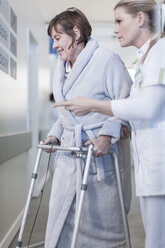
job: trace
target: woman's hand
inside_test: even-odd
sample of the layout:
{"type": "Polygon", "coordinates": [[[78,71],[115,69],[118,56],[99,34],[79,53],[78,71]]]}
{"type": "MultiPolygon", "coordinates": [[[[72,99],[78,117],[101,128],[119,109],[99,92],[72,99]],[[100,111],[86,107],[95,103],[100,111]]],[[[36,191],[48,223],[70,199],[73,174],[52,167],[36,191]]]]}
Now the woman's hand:
{"type": "MultiPolygon", "coordinates": [[[[50,145],[53,144],[51,145],[55,144],[59,144],[59,140],[54,136],[50,136],[48,137],[47,137],[43,143],[43,145],[50,145]]],[[[57,151],[56,150],[48,149],[43,149],[44,151],[48,153],[53,152],[57,151]]]]}
{"type": "Polygon", "coordinates": [[[63,102],[54,104],[53,107],[65,107],[66,110],[72,111],[75,115],[80,116],[87,114],[90,112],[96,112],[101,113],[107,115],[113,116],[112,110],[111,107],[111,101],[109,100],[104,101],[100,100],[93,99],[84,97],[77,97],[70,100],[63,102]]]}
{"type": "Polygon", "coordinates": [[[85,146],[90,146],[88,145],[92,144],[94,145],[93,150],[93,155],[94,157],[98,157],[103,156],[107,154],[110,148],[111,142],[111,137],[109,136],[100,135],[99,137],[93,140],[88,140],[85,144],[85,146]]]}
{"type": "Polygon", "coordinates": [[[121,139],[128,139],[126,138],[130,137],[130,130],[129,132],[126,126],[122,126],[120,136],[121,139]]]}
{"type": "Polygon", "coordinates": [[[56,103],[52,106],[55,107],[65,107],[66,110],[72,111],[75,115],[80,116],[87,114],[92,111],[93,106],[95,106],[95,104],[96,100],[84,97],[78,97],[74,98],[70,100],[64,102],[58,103],[56,103]]]}

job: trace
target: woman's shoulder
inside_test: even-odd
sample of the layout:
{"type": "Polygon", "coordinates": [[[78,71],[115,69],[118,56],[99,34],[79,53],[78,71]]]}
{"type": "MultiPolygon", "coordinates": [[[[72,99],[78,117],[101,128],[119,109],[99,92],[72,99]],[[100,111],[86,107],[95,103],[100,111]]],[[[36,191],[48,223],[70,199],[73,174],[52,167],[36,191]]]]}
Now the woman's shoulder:
{"type": "Polygon", "coordinates": [[[165,84],[165,58],[164,54],[165,48],[165,38],[160,38],[156,43],[150,50],[144,62],[143,69],[143,79],[145,83],[143,83],[147,86],[150,85],[165,84]]]}
{"type": "Polygon", "coordinates": [[[160,44],[164,44],[165,46],[165,36],[164,36],[160,38],[157,43],[160,44]]]}
{"type": "Polygon", "coordinates": [[[153,63],[155,66],[155,63],[158,63],[159,64],[161,60],[161,64],[163,62],[164,65],[165,61],[164,55],[165,47],[165,37],[164,37],[162,38],[161,38],[153,45],[149,51],[145,61],[144,60],[144,65],[147,66],[148,64],[148,67],[150,63],[153,63]]]}
{"type": "Polygon", "coordinates": [[[105,60],[110,61],[121,61],[121,59],[119,55],[108,49],[107,48],[99,47],[99,49],[97,49],[97,56],[99,56],[105,60]]]}
{"type": "Polygon", "coordinates": [[[163,52],[165,49],[165,37],[163,37],[159,39],[158,40],[155,44],[151,49],[151,54],[152,52],[155,53],[163,53],[163,52]]]}

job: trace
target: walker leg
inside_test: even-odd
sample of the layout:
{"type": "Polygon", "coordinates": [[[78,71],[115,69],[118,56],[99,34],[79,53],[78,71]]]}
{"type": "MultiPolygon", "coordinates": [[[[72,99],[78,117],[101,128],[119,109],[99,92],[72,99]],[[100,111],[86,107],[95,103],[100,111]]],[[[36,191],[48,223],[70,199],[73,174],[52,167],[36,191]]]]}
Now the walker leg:
{"type": "Polygon", "coordinates": [[[34,248],[44,246],[44,241],[39,243],[34,244],[24,247],[21,248],[34,248]]]}
{"type": "Polygon", "coordinates": [[[125,208],[124,203],[122,189],[121,180],[119,168],[118,160],[117,156],[115,152],[112,153],[113,157],[115,166],[117,181],[118,188],[120,201],[121,208],[123,221],[125,234],[127,248],[131,248],[131,245],[130,236],[128,224],[127,217],[125,212],[125,208]]]}
{"type": "Polygon", "coordinates": [[[41,147],[38,151],[37,157],[33,173],[32,172],[32,177],[29,191],[25,207],[22,223],[21,225],[19,234],[18,239],[16,246],[16,248],[21,248],[22,246],[22,240],[25,226],[27,218],[28,212],[30,205],[31,200],[34,187],[36,179],[37,179],[37,175],[38,169],[39,164],[42,152],[42,148],[41,147]]]}
{"type": "Polygon", "coordinates": [[[85,167],[84,174],[82,182],[81,189],[80,197],[78,207],[77,214],[75,222],[75,224],[73,232],[73,236],[71,246],[71,248],[75,248],[76,246],[77,239],[79,226],[81,214],[84,200],[85,194],[87,190],[87,180],[89,172],[90,165],[92,154],[93,149],[93,145],[91,144],[88,149],[87,158],[85,167]]]}

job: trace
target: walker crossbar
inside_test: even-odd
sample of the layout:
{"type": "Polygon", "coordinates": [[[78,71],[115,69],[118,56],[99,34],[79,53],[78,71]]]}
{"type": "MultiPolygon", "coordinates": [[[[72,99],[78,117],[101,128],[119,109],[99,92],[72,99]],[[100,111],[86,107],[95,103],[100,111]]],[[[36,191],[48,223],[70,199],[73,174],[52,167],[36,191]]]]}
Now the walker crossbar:
{"type": "Polygon", "coordinates": [[[65,151],[78,152],[87,153],[88,149],[88,147],[69,147],[65,146],[51,145],[45,145],[42,144],[38,145],[38,148],[46,149],[55,150],[65,151]]]}
{"type": "MultiPolygon", "coordinates": [[[[42,141],[37,147],[39,148],[37,157],[34,170],[32,174],[31,184],[30,187],[26,204],[23,218],[21,226],[17,243],[16,248],[21,248],[22,246],[22,242],[23,234],[26,222],[31,200],[34,187],[35,181],[37,178],[37,174],[40,160],[42,151],[42,149],[53,151],[55,150],[72,152],[72,153],[80,155],[87,154],[86,163],[83,176],[81,188],[80,197],[78,205],[77,215],[76,215],[72,241],[71,246],[71,248],[76,248],[76,245],[80,220],[83,205],[85,194],[87,190],[87,177],[88,177],[91,160],[93,148],[92,144],[87,147],[73,147],[61,146],[49,144],[50,145],[44,145],[42,141]]],[[[114,161],[116,173],[117,182],[119,194],[121,209],[124,227],[126,242],[127,248],[131,248],[131,245],[129,231],[127,219],[125,211],[123,196],[121,182],[120,174],[117,155],[116,155],[115,151],[111,150],[110,149],[110,153],[112,156],[114,161]]],[[[44,245],[44,242],[40,242],[40,243],[29,245],[28,248],[37,247],[44,245]]]]}

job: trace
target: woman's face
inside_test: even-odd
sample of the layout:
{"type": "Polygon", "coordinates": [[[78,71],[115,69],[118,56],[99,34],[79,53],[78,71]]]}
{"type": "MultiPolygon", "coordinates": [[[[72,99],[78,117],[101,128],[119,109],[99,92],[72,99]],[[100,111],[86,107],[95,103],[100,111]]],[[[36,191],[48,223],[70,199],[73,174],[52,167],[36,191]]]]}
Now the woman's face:
{"type": "Polygon", "coordinates": [[[53,40],[53,48],[56,49],[60,56],[63,61],[68,61],[72,63],[72,65],[75,61],[78,55],[77,52],[77,46],[75,41],[72,47],[71,43],[72,45],[72,37],[63,32],[62,29],[59,24],[58,26],[57,24],[57,28],[58,32],[53,28],[52,27],[51,36],[53,40]]]}
{"type": "Polygon", "coordinates": [[[138,16],[136,17],[132,16],[132,15],[127,13],[125,9],[122,7],[120,7],[116,9],[114,13],[115,17],[115,31],[114,29],[115,34],[117,34],[120,44],[122,47],[133,46],[137,46],[137,44],[139,36],[140,29],[139,28],[139,21],[138,16]]]}

